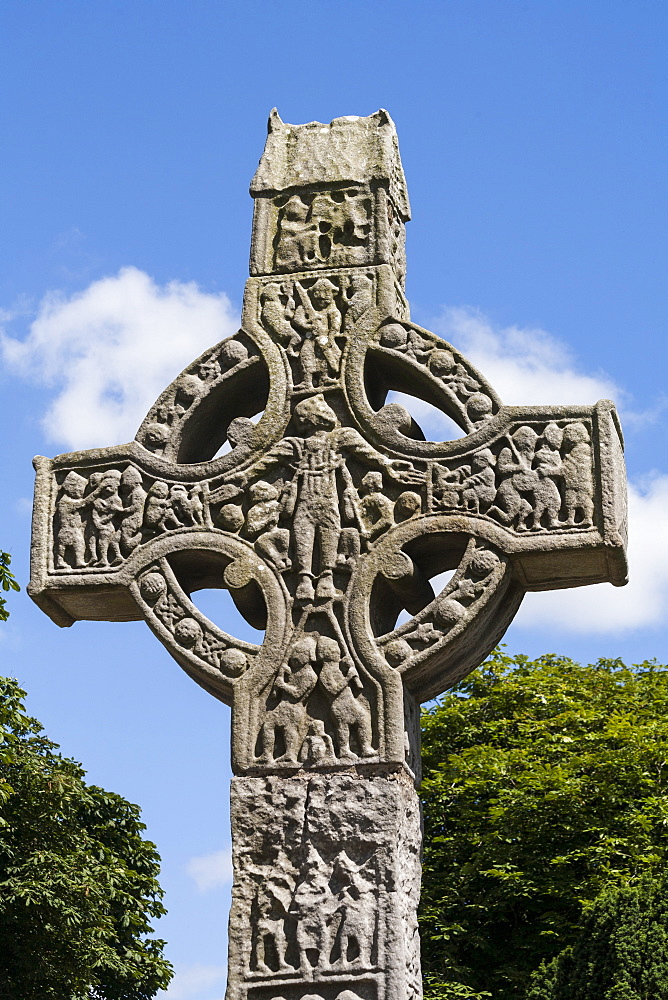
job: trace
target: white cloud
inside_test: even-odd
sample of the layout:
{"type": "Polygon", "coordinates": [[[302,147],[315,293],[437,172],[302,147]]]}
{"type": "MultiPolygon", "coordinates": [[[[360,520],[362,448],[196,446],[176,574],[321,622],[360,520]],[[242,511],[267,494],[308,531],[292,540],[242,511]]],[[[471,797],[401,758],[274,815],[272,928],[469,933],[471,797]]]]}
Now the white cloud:
{"type": "Polygon", "coordinates": [[[621,589],[605,584],[574,589],[527,595],[515,620],[516,626],[528,628],[558,625],[560,630],[591,633],[598,632],[620,633],[643,627],[657,626],[664,621],[668,610],[668,475],[661,475],[642,487],[629,483],[629,584],[621,589]]]}
{"type": "Polygon", "coordinates": [[[117,275],[100,279],[70,298],[51,292],[44,299],[24,341],[3,335],[0,344],[5,361],[12,370],[35,382],[55,387],[55,396],[42,420],[47,438],[72,450],[125,442],[133,437],[150,405],[169,382],[203,350],[235,332],[239,322],[226,295],[203,293],[195,283],[172,282],[160,287],[145,272],[133,267],[124,267],[117,275]]]}
{"type": "Polygon", "coordinates": [[[187,872],[194,880],[200,892],[204,892],[227,885],[232,881],[232,867],[231,848],[226,848],[203,856],[191,858],[186,867],[187,872]]]}
{"type": "MultiPolygon", "coordinates": [[[[205,1000],[204,993],[213,987],[218,988],[225,981],[227,970],[225,966],[201,965],[193,965],[184,967],[177,967],[174,977],[167,991],[160,991],[157,995],[168,1000],[205,1000]]],[[[206,1000],[210,1000],[207,995],[206,1000]]]]}
{"type": "Polygon", "coordinates": [[[495,329],[487,318],[481,312],[468,308],[446,308],[436,326],[436,331],[464,353],[492,385],[506,404],[513,405],[542,404],[590,404],[602,398],[611,398],[621,406],[626,398],[624,392],[604,373],[591,374],[580,371],[576,360],[566,345],[544,330],[513,327],[495,329]]]}

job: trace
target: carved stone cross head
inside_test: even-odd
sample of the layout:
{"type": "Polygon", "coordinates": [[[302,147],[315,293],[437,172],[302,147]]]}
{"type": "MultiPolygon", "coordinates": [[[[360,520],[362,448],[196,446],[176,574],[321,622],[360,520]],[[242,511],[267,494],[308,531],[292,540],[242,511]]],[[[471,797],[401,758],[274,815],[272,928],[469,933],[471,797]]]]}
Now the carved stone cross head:
{"type": "Polygon", "coordinates": [[[405,293],[404,231],[409,205],[394,125],[385,111],[372,116],[293,126],[271,113],[266,148],[250,189],[255,201],[251,262],[240,332],[203,353],[160,396],[130,444],[37,459],[30,596],[62,627],[79,620],[145,620],[181,667],[210,693],[233,706],[232,801],[234,884],[230,922],[228,1000],[412,1000],[421,996],[417,907],[420,879],[420,821],[414,781],[419,774],[418,707],[475,668],[505,633],[526,591],[625,581],[625,480],[620,427],[612,404],[509,408],[455,346],[411,323],[405,293]],[[249,623],[266,633],[261,646],[232,637],[197,609],[197,591],[226,588],[249,623]],[[394,391],[431,403],[460,430],[455,439],[429,441],[394,391]]]}
{"type": "Polygon", "coordinates": [[[405,762],[416,770],[415,705],[445,690],[483,660],[506,630],[526,591],[604,582],[625,583],[625,486],[620,427],[612,403],[555,407],[507,407],[457,348],[410,322],[405,292],[404,228],[410,208],[393,123],[383,110],[372,116],[289,126],[272,112],[266,148],[250,189],[255,201],[251,262],[240,332],[205,352],[161,394],[131,444],[37,459],[31,596],[61,626],[82,619],[131,620],[143,618],[181,666],[210,693],[234,706],[234,766],[236,773],[347,766],[354,762],[405,762]],[[202,588],[227,588],[249,623],[266,631],[262,646],[235,639],[198,611],[193,595],[202,588]],[[393,389],[426,400],[458,425],[461,437],[430,442],[404,406],[388,400],[393,389]],[[429,580],[449,571],[452,575],[436,596],[429,580]],[[412,616],[397,625],[403,608],[412,616]]]}

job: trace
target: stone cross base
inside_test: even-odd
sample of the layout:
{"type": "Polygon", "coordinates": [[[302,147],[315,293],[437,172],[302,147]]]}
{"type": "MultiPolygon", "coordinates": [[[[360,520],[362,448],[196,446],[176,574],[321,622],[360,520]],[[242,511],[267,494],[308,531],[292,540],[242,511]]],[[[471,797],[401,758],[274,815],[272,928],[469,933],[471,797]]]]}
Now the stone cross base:
{"type": "Polygon", "coordinates": [[[383,769],[371,775],[354,772],[233,778],[231,801],[234,879],[229,938],[229,972],[227,1000],[377,1000],[421,997],[419,940],[416,913],[420,884],[421,813],[412,780],[400,770],[383,769]]]}

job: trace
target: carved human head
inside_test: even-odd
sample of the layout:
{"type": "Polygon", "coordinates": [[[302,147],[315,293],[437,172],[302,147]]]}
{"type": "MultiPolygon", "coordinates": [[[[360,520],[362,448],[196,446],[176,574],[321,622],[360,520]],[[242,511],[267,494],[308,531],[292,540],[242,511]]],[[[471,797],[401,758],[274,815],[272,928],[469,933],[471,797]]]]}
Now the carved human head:
{"type": "Polygon", "coordinates": [[[256,503],[272,501],[276,500],[279,496],[279,492],[276,486],[260,479],[249,488],[249,496],[252,503],[256,503]]]}
{"type": "Polygon", "coordinates": [[[490,449],[482,449],[473,456],[472,463],[473,467],[477,470],[481,470],[485,468],[491,467],[495,464],[495,459],[494,455],[490,449]]]}
{"type": "Polygon", "coordinates": [[[135,467],[131,465],[128,465],[123,472],[121,479],[121,485],[122,489],[129,491],[137,487],[143,486],[143,479],[139,470],[135,467]]]}
{"type": "Polygon", "coordinates": [[[395,505],[395,517],[397,521],[404,521],[414,516],[420,512],[421,508],[421,497],[417,493],[410,491],[404,491],[397,499],[395,505]]]}
{"type": "Polygon", "coordinates": [[[218,526],[227,531],[234,533],[240,530],[244,523],[245,517],[241,506],[231,503],[223,505],[220,510],[216,522],[218,526]]]}
{"type": "Polygon", "coordinates": [[[101,488],[101,494],[104,496],[109,496],[118,491],[121,481],[121,474],[119,470],[112,469],[100,474],[99,484],[101,488]]]}
{"type": "Polygon", "coordinates": [[[251,419],[247,417],[237,417],[232,420],[229,425],[227,431],[227,439],[232,447],[236,447],[242,444],[246,444],[250,438],[251,434],[253,433],[254,425],[251,419]]]}
{"type": "Polygon", "coordinates": [[[260,300],[263,304],[268,301],[275,302],[279,302],[282,289],[282,286],[276,282],[268,282],[262,289],[260,293],[260,300]]]}
{"type": "Polygon", "coordinates": [[[300,401],[295,407],[293,416],[297,425],[301,430],[332,430],[337,426],[338,422],[336,415],[326,402],[323,395],[320,393],[300,401]]]}
{"type": "Polygon", "coordinates": [[[563,433],[563,443],[571,448],[577,444],[589,441],[589,434],[585,426],[580,422],[574,422],[567,425],[563,433]]]}
{"type": "Polygon", "coordinates": [[[563,437],[563,430],[556,423],[552,422],[545,427],[543,434],[543,437],[548,444],[553,448],[558,448],[561,446],[563,437]]]}
{"type": "Polygon", "coordinates": [[[337,286],[324,277],[316,281],[310,291],[310,296],[314,306],[317,308],[322,308],[334,301],[334,295],[337,290],[337,286]]]}
{"type": "Polygon", "coordinates": [[[298,194],[293,194],[288,200],[284,207],[284,217],[292,221],[305,221],[308,213],[308,206],[302,200],[298,194]]]}
{"type": "Polygon", "coordinates": [[[341,658],[341,649],[337,640],[326,636],[322,636],[318,639],[316,653],[317,659],[322,662],[338,662],[341,658]]]}
{"type": "Polygon", "coordinates": [[[158,479],[157,481],[153,483],[149,490],[149,498],[161,499],[167,499],[169,492],[169,487],[167,483],[158,479]]]}
{"type": "Polygon", "coordinates": [[[293,669],[305,666],[313,661],[316,657],[317,639],[317,634],[305,635],[296,642],[292,648],[288,659],[288,663],[293,669]]]}
{"type": "Polygon", "coordinates": [[[361,483],[366,493],[378,492],[382,492],[383,486],[383,480],[382,473],[378,471],[373,470],[366,473],[362,479],[361,483]]]}
{"type": "Polygon", "coordinates": [[[516,430],[512,435],[513,442],[519,451],[529,451],[534,448],[538,436],[532,428],[527,425],[523,425],[516,430]]]}
{"type": "Polygon", "coordinates": [[[74,499],[78,499],[83,498],[87,483],[86,479],[74,471],[70,471],[65,478],[62,484],[62,488],[65,494],[74,499]]]}
{"type": "Polygon", "coordinates": [[[144,443],[147,448],[152,449],[162,448],[169,439],[170,433],[170,428],[165,424],[155,422],[148,425],[144,437],[144,443]]]}

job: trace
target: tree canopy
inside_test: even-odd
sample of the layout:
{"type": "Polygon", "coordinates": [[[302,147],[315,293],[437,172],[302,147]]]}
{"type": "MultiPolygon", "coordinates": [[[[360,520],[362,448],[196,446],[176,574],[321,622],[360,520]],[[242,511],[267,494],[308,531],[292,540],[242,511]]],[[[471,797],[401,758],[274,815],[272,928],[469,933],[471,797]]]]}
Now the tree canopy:
{"type": "Polygon", "coordinates": [[[171,966],[162,956],[163,941],[151,937],[151,919],[164,913],[158,881],[159,859],[154,845],[143,838],[139,809],[118,795],[85,783],[83,769],[75,762],[60,755],[57,745],[45,737],[40,724],[25,713],[23,702],[25,694],[13,679],[0,678],[0,995],[28,1000],[139,1000],[151,997],[171,979],[171,966]]]}
{"type": "Polygon", "coordinates": [[[532,978],[526,1000],[664,1000],[668,995],[668,884],[665,878],[655,879],[646,875],[635,884],[605,890],[593,905],[573,946],[567,948],[549,964],[544,964],[532,978]]]}
{"type": "Polygon", "coordinates": [[[420,913],[424,970],[429,991],[444,998],[467,995],[437,984],[462,983],[473,995],[488,991],[498,1000],[523,998],[532,972],[576,940],[581,920],[588,906],[603,892],[663,868],[668,846],[668,668],[650,662],[630,669],[617,659],[584,666],[551,654],[533,661],[496,652],[483,666],[423,713],[423,801],[425,824],[423,889],[420,913]]]}

